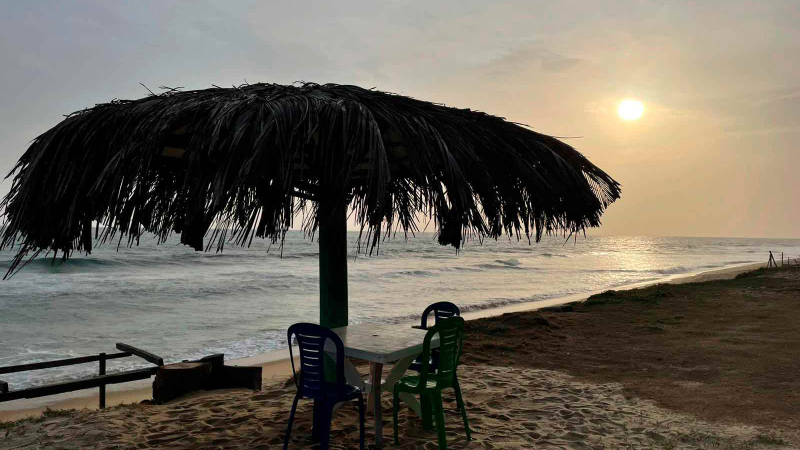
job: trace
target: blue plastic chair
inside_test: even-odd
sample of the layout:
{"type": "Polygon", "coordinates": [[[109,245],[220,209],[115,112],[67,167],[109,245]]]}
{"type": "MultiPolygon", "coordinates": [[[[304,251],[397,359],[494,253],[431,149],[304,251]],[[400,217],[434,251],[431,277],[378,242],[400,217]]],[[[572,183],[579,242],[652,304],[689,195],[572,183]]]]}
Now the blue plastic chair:
{"type": "MultiPolygon", "coordinates": [[[[418,328],[425,330],[429,330],[428,323],[429,314],[433,313],[434,317],[434,326],[438,324],[441,320],[456,316],[460,316],[460,310],[458,306],[451,302],[443,301],[432,304],[425,308],[421,320],[421,324],[418,328]]],[[[439,351],[435,349],[431,351],[429,363],[429,370],[435,372],[438,366],[439,351]]],[[[422,369],[422,361],[418,357],[408,368],[418,372],[422,369]]]]}
{"type": "Polygon", "coordinates": [[[330,427],[334,406],[342,401],[358,400],[360,433],[360,449],[364,450],[365,422],[363,392],[357,387],[346,384],[344,374],[344,347],[341,338],[329,329],[316,324],[306,323],[298,323],[289,327],[288,334],[291,361],[297,392],[293,402],[284,441],[284,450],[288,448],[291,430],[298,402],[302,398],[312,399],[314,403],[313,414],[312,437],[320,439],[320,450],[329,449],[330,427]],[[336,382],[327,382],[325,378],[325,343],[329,339],[336,347],[336,382]],[[296,373],[291,343],[295,335],[300,354],[300,373],[296,373]]]}

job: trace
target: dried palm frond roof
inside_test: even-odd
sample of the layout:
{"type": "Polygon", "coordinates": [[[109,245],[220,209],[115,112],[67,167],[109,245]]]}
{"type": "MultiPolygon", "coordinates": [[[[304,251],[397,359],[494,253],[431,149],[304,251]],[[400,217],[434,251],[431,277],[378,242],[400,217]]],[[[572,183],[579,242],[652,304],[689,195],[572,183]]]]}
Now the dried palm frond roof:
{"type": "Polygon", "coordinates": [[[441,244],[459,247],[467,236],[495,238],[504,234],[540,238],[542,234],[558,231],[573,232],[599,225],[602,211],[621,194],[619,184],[572,147],[556,139],[495,116],[349,85],[303,83],[294,85],[257,84],[189,91],[171,90],[136,100],[117,100],[76,112],[35,139],[10,173],[14,182],[0,209],[4,208],[5,224],[0,249],[18,245],[18,255],[9,273],[24,259],[52,250],[66,258],[75,250],[90,253],[94,236],[104,242],[117,234],[131,245],[146,231],[164,241],[173,231],[195,249],[221,247],[226,241],[246,245],[256,236],[281,241],[299,207],[311,210],[303,226],[312,234],[324,217],[316,217],[319,201],[348,205],[373,247],[384,230],[416,231],[418,216],[433,221],[441,244]]]}

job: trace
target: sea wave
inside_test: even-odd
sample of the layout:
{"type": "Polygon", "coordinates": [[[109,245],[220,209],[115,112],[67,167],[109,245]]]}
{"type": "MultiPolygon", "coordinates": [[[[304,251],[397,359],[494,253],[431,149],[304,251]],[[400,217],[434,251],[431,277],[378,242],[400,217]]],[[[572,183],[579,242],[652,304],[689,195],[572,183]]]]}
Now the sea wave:
{"type": "Polygon", "coordinates": [[[499,259],[495,260],[495,262],[501,265],[507,266],[510,267],[517,267],[521,265],[521,262],[517,259],[510,259],[504,260],[499,259]]]}
{"type": "Polygon", "coordinates": [[[524,270],[526,269],[521,266],[521,262],[516,259],[509,259],[505,260],[497,259],[490,263],[477,264],[473,266],[483,269],[490,269],[488,270],[501,269],[524,270]]]}
{"type": "Polygon", "coordinates": [[[750,260],[737,260],[733,261],[727,261],[723,264],[727,265],[742,264],[755,263],[758,261],[750,260]]]}
{"type": "Polygon", "coordinates": [[[681,266],[674,266],[676,267],[671,267],[663,269],[658,269],[653,271],[653,272],[666,275],[679,274],[691,272],[694,269],[681,266]]]}
{"type": "Polygon", "coordinates": [[[408,270],[402,271],[394,272],[387,275],[390,277],[413,276],[433,276],[434,274],[433,272],[426,270],[408,270]]]}
{"type": "MultiPolygon", "coordinates": [[[[319,275],[317,243],[302,239],[302,233],[290,233],[287,237],[282,260],[279,248],[257,239],[250,250],[230,245],[221,253],[195,252],[173,240],[160,246],[143,240],[141,247],[115,249],[111,244],[87,256],[77,254],[65,264],[45,258],[34,262],[0,287],[0,366],[110,351],[118,339],[176,361],[222,352],[229,358],[249,356],[285,346],[285,328],[293,322],[315,320],[318,315],[319,275]]],[[[426,305],[441,300],[453,300],[466,312],[664,279],[669,276],[766,260],[768,250],[800,255],[800,241],[696,238],[590,237],[565,246],[563,240],[546,238],[535,246],[488,239],[483,245],[467,245],[459,252],[441,246],[427,234],[420,238],[382,243],[380,256],[348,258],[351,321],[394,323],[415,322],[426,305]]],[[[37,383],[96,373],[96,365],[91,364],[13,376],[13,389],[23,386],[18,377],[34,377],[37,383]]],[[[128,357],[108,369],[130,368],[142,361],[128,357]]],[[[0,268],[9,266],[15,254],[5,250],[0,253],[0,268]]]]}
{"type": "MultiPolygon", "coordinates": [[[[51,258],[39,258],[27,263],[23,262],[26,270],[49,271],[53,271],[74,269],[78,271],[93,268],[113,267],[124,265],[125,263],[108,259],[102,259],[82,257],[73,257],[64,261],[60,256],[55,259],[51,258]]],[[[0,270],[7,270],[12,264],[11,260],[0,261],[0,270]]]]}

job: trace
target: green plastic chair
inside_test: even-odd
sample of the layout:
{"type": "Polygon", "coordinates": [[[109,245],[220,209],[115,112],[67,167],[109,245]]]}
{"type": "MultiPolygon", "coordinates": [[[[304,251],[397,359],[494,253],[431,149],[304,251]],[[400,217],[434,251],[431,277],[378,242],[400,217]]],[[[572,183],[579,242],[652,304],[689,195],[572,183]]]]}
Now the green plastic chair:
{"type": "Polygon", "coordinates": [[[423,342],[423,351],[420,358],[422,365],[418,375],[402,377],[394,386],[393,397],[394,443],[399,445],[398,434],[398,413],[400,401],[399,394],[404,392],[419,396],[422,409],[423,428],[432,429],[432,420],[435,416],[436,429],[438,437],[438,446],[440,450],[447,450],[444,421],[442,389],[453,388],[455,392],[457,405],[463,419],[467,439],[471,440],[470,430],[468,422],[466,410],[457,376],[457,366],[460,358],[463,340],[464,319],[460,317],[452,317],[440,321],[428,330],[423,342]],[[438,369],[435,373],[430,370],[431,339],[437,334],[439,335],[439,356],[438,369]]]}

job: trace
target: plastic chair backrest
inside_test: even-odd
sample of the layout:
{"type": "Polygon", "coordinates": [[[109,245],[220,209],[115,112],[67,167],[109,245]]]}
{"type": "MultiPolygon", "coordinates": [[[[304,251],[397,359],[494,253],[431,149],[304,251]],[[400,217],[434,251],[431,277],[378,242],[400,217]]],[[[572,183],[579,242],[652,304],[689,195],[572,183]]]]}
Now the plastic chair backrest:
{"type": "Polygon", "coordinates": [[[301,395],[305,397],[318,399],[327,397],[329,384],[325,380],[325,341],[330,340],[336,348],[336,386],[338,393],[343,392],[345,384],[344,371],[344,347],[341,338],[335,333],[329,329],[316,324],[308,323],[298,323],[289,327],[287,335],[289,343],[290,355],[295,383],[301,395]],[[292,351],[292,335],[296,336],[300,357],[300,373],[299,378],[295,369],[294,358],[292,351]]]}
{"type": "Polygon", "coordinates": [[[452,387],[455,378],[455,374],[462,350],[463,338],[464,319],[458,316],[441,319],[438,323],[429,329],[423,341],[422,366],[420,373],[420,386],[424,386],[429,378],[434,378],[437,382],[437,386],[441,388],[452,387]],[[436,373],[430,373],[429,360],[431,341],[437,333],[439,338],[439,354],[438,367],[436,373]]]}
{"type": "Polygon", "coordinates": [[[422,315],[421,324],[421,329],[428,329],[427,323],[428,317],[432,311],[434,314],[434,325],[438,324],[440,320],[456,316],[460,316],[460,310],[457,305],[446,301],[442,301],[430,305],[426,307],[422,315]]]}

